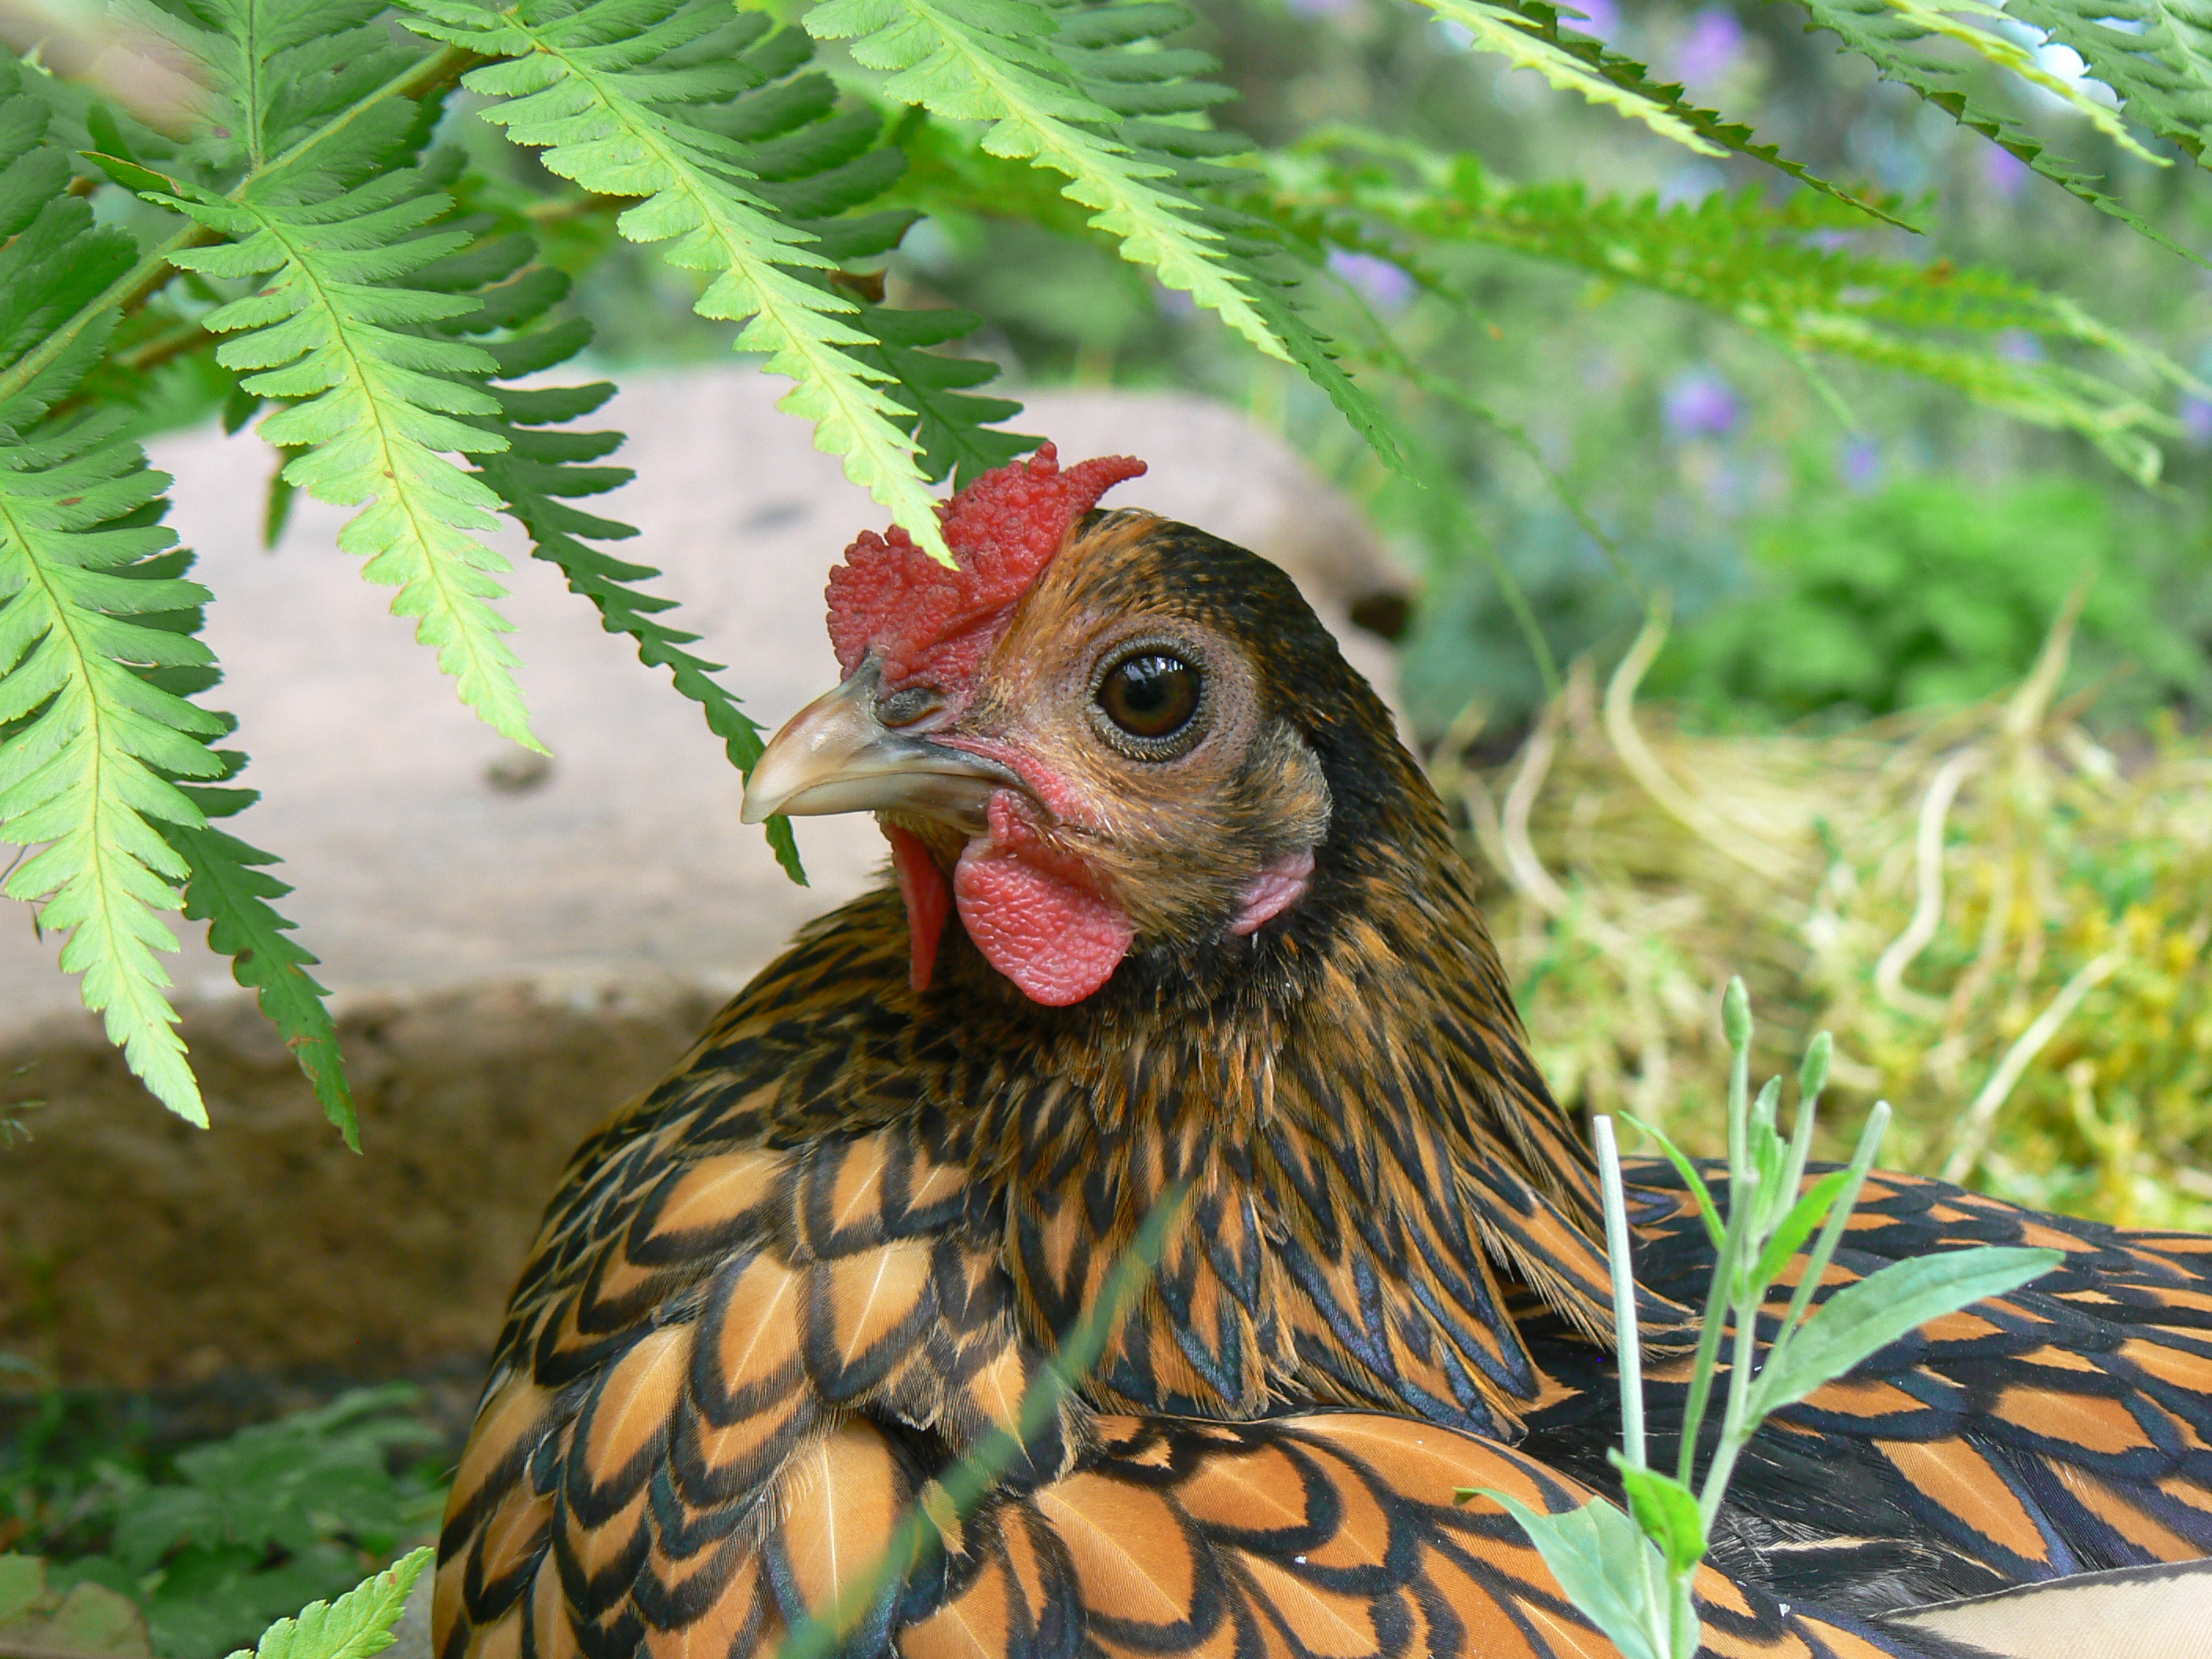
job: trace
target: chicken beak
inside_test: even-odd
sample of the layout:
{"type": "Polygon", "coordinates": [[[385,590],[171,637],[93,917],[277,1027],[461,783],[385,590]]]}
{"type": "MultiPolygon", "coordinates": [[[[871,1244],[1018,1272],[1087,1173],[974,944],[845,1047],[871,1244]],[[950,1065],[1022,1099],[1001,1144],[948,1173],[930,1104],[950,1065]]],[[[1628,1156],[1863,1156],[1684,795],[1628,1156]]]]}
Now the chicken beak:
{"type": "Polygon", "coordinates": [[[876,712],[880,675],[872,659],[833,690],[802,709],[778,732],[750,772],[743,799],[741,820],[757,824],[774,815],[808,816],[873,811],[939,821],[972,836],[983,830],[986,804],[993,792],[1021,785],[1012,771],[995,763],[933,742],[925,735],[885,726],[876,712]]]}

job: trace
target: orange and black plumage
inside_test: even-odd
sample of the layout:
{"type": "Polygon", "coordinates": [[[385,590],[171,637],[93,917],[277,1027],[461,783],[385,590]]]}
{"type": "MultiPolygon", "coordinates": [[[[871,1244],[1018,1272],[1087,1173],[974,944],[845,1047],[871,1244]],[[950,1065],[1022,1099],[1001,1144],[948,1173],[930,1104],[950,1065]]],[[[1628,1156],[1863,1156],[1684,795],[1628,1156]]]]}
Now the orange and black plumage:
{"type": "MultiPolygon", "coordinates": [[[[442,1535],[436,1610],[440,1659],[747,1656],[834,1609],[847,1652],[910,1655],[1609,1655],[1501,1510],[1452,1493],[1487,1486],[1557,1510],[1605,1488],[1618,1407],[1595,1169],[1534,1067],[1443,811],[1387,716],[1280,571],[1195,529],[1094,504],[1133,462],[1059,470],[1048,449],[963,490],[945,512],[961,573],[931,565],[898,535],[856,543],[830,589],[842,686],[792,721],[752,776],[748,811],[877,811],[891,838],[895,884],[820,920],[726,1009],[668,1079],[615,1115],[576,1155],[517,1291],[442,1535]],[[1179,1198],[1154,1274],[1083,1383],[1028,1432],[979,1507],[954,1515],[936,1483],[999,1429],[1019,1435],[1024,1399],[1164,1194],[1179,1198]],[[852,1593],[917,1505],[943,1534],[878,1596],[852,1593]]],[[[1954,1656],[1971,1651],[1894,1617],[1921,1605],[2093,1570],[2212,1556],[2212,1241],[2036,1216],[1934,1182],[1883,1176],[1871,1184],[1829,1285],[1948,1243],[2027,1242],[2067,1252],[2045,1280],[1930,1326],[1775,1419],[1747,1454],[1700,1585],[1707,1645],[1716,1654],[1954,1656]]],[[[1638,1266],[1662,1451],[1711,1262],[1702,1229],[1664,1168],[1637,1165],[1638,1266]]]]}

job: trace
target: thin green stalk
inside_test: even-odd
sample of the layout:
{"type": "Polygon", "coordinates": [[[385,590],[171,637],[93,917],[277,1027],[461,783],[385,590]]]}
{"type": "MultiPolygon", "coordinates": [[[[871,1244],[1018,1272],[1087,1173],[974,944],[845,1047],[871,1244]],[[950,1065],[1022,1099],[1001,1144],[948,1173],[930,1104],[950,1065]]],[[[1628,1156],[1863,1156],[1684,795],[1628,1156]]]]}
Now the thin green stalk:
{"type": "Polygon", "coordinates": [[[1820,1097],[1825,1087],[1833,1042],[1826,1030],[1815,1034],[1800,1072],[1800,1103],[1792,1137],[1783,1191],[1787,1194],[1784,1207],[1797,1201],[1809,1160],[1820,1097]]]}
{"type": "Polygon", "coordinates": [[[1891,1117],[1891,1107],[1886,1101],[1876,1103],[1862,1133],[1842,1187],[1809,1257],[1803,1275],[1795,1291],[1777,1341],[1778,1347],[1786,1343],[1797,1328],[1816,1288],[1839,1243],[1891,1117]]]}
{"type": "MultiPolygon", "coordinates": [[[[1436,488],[1463,532],[1476,544],[1535,662],[1547,702],[1559,696],[1564,684],[1555,656],[1519,580],[1492,538],[1481,530],[1447,480],[1436,483],[1416,478],[1425,488],[1436,488]]],[[[1455,395],[1443,382],[1433,382],[1405,354],[1364,294],[1340,275],[1334,277],[1345,297],[1361,315],[1375,341],[1375,348],[1365,354],[1369,361],[1405,380],[1424,393],[1451,400],[1455,395]]],[[[1407,463],[1417,472],[1428,470],[1425,459],[1416,457],[1409,433],[1406,445],[1407,463]]],[[[1578,511],[1571,501],[1570,512],[1578,511]]]]}
{"type": "MultiPolygon", "coordinates": [[[[1738,1455],[1757,1425],[1748,1420],[1750,1395],[1757,1354],[1759,1299],[1762,1287],[1752,1282],[1747,1268],[1753,1255],[1762,1243],[1755,1230],[1747,1229],[1742,1247],[1729,1273],[1736,1288],[1730,1299],[1735,1327],[1735,1342],[1720,1439],[1699,1494],[1700,1512],[1709,1534],[1738,1455]]],[[[1757,1171],[1747,1167],[1731,1171],[1730,1205],[1732,1218],[1740,1205],[1746,1214],[1755,1213],[1761,1195],[1757,1171]]]]}
{"type": "MultiPolygon", "coordinates": [[[[1601,1115],[1593,1118],[1592,1130],[1600,1176],[1614,1316],[1623,1432],[1623,1455],[1628,1463],[1639,1469],[1648,1467],[1644,1392],[1635,1286],[1620,1157],[1613,1118],[1601,1115]]],[[[1662,1643],[1668,1626],[1671,1586],[1655,1575],[1655,1552],[1646,1548],[1638,1553],[1642,1605],[1649,1630],[1662,1643]]]]}
{"type": "MultiPolygon", "coordinates": [[[[163,240],[99,294],[57,326],[40,344],[0,374],[0,407],[12,401],[63,356],[86,328],[111,310],[128,312],[146,302],[176,274],[170,256],[191,247],[223,240],[218,232],[191,223],[163,240]]],[[[394,96],[419,98],[483,60],[477,54],[450,46],[402,71],[264,165],[249,171],[227,194],[226,199],[237,202],[255,183],[286,167],[312,147],[348,126],[370,109],[394,96]]]]}
{"type": "MultiPolygon", "coordinates": [[[[1079,1386],[1106,1348],[1139,1294],[1146,1287],[1166,1244],[1169,1228],[1183,1212],[1189,1184],[1178,1181],[1163,1193],[1109,1272],[1091,1309],[1069,1334],[1024,1395],[1017,1409],[1018,1437],[994,1428],[937,1482],[951,1519],[964,1517],[988,1497],[994,1482],[1026,1444],[1040,1433],[1064,1396],[1079,1386]]],[[[894,1579],[910,1571],[939,1534],[939,1523],[919,1498],[911,1506],[879,1557],[834,1602],[799,1624],[775,1650],[771,1659],[827,1659],[848,1634],[851,1623],[873,1604],[894,1579]]]]}
{"type": "Polygon", "coordinates": [[[1723,1012],[1723,1031],[1732,1051],[1727,1102],[1728,1162],[1731,1176],[1729,1212],[1732,1219],[1739,1207],[1734,1184],[1738,1172],[1749,1169],[1747,1139],[1748,1115],[1748,1070],[1751,1024],[1747,989],[1740,977],[1731,979],[1724,994],[1723,1012]]]}
{"type": "Polygon", "coordinates": [[[1645,1421],[1635,1288],[1618,1147],[1613,1118],[1600,1115],[1592,1124],[1602,1192],[1621,1389],[1625,1456],[1639,1468],[1646,1466],[1645,1421]]]}
{"type": "Polygon", "coordinates": [[[1677,1465],[1677,1479],[1686,1486],[1692,1485],[1697,1444],[1709,1406],[1729,1297],[1749,1243],[1750,1212],[1739,1202],[1732,1180],[1727,1224],[1708,1291],[1685,1410],[1677,1465]]]}

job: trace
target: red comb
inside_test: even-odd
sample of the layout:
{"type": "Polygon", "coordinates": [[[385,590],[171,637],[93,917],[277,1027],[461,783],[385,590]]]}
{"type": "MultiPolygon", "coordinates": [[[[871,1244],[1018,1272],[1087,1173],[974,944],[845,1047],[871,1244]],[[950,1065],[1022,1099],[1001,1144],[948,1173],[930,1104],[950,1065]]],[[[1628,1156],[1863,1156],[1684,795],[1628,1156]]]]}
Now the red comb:
{"type": "Polygon", "coordinates": [[[945,538],[960,566],[947,569],[915,545],[904,530],[895,526],[884,537],[864,531],[830,574],[827,595],[829,630],[842,672],[849,676],[873,649],[882,659],[886,684],[893,685],[923,676],[948,690],[970,678],[1000,633],[1005,617],[1061,546],[1073,526],[1115,484],[1145,473],[1146,463],[1128,457],[1099,457],[1061,471],[1054,445],[1047,441],[1027,463],[1017,461],[984,473],[938,508],[945,538]]]}

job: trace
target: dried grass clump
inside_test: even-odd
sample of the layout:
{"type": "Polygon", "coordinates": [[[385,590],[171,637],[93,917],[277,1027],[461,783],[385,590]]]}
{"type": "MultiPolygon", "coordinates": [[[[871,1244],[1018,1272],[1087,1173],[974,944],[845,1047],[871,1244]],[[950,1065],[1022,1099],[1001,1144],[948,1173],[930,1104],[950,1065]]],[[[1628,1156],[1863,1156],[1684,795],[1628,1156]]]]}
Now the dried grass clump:
{"type": "Polygon", "coordinates": [[[1836,1085],[1862,1107],[1887,1097],[1899,1114],[1885,1161],[1968,1182],[2016,1200],[2141,1226],[2212,1227],[2212,742],[2158,726],[2122,757],[2088,735],[2076,702],[2055,702],[2070,636],[2070,614],[2056,625],[2033,673],[2008,697],[1956,710],[1899,716],[1840,735],[1697,736],[1633,699],[1663,635],[1650,627],[1601,693],[1586,666],[1548,708],[1511,766],[1486,774],[1458,763],[1481,724],[1472,712],[1446,740],[1434,769],[1439,789],[1464,804],[1478,861],[1496,874],[1490,912],[1547,1073],[1572,1106],[1640,1115],[1705,1152],[1720,1151],[1715,1090],[1726,1066],[1717,999],[1731,973],[1745,975],[1761,1009],[1762,1065],[1781,1072],[1816,1028],[1834,1031],[1836,1085]]]}

